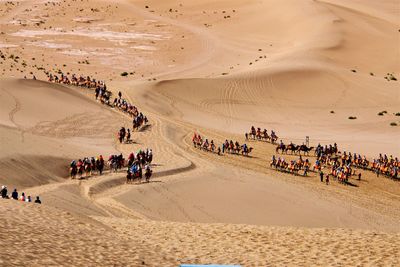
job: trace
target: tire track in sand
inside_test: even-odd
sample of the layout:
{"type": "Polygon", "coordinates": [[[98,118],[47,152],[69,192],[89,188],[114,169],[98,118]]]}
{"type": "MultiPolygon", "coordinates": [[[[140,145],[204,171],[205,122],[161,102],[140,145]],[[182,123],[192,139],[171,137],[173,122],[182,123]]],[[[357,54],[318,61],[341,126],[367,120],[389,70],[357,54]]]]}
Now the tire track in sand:
{"type": "Polygon", "coordinates": [[[16,127],[21,133],[21,142],[24,143],[24,135],[25,131],[15,120],[15,116],[22,108],[22,106],[19,100],[11,93],[8,90],[4,89],[4,91],[12,97],[15,103],[15,107],[8,113],[9,119],[16,127]]]}

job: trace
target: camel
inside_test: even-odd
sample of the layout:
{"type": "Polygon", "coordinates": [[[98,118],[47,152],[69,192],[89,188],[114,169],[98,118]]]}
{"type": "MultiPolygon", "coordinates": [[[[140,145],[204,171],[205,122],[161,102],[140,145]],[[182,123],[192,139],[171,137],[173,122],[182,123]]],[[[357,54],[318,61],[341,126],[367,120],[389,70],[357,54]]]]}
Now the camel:
{"type": "Polygon", "coordinates": [[[285,146],[282,142],[282,144],[279,144],[276,148],[276,153],[280,152],[279,151],[280,149],[282,153],[285,152],[286,154],[287,147],[286,149],[286,144],[285,146]]]}
{"type": "Polygon", "coordinates": [[[244,156],[250,156],[248,155],[252,152],[253,148],[251,147],[247,147],[249,148],[243,149],[242,154],[244,156]]]}
{"type": "Polygon", "coordinates": [[[292,155],[293,153],[295,154],[298,149],[298,146],[294,144],[290,143],[292,144],[287,145],[286,147],[286,151],[285,151],[287,155],[288,150],[290,150],[292,155]]]}
{"type": "Polygon", "coordinates": [[[309,152],[313,150],[315,148],[313,147],[308,147],[305,145],[300,145],[299,147],[298,145],[297,151],[300,155],[301,151],[302,153],[303,151],[305,156],[306,154],[309,155],[309,152]]]}

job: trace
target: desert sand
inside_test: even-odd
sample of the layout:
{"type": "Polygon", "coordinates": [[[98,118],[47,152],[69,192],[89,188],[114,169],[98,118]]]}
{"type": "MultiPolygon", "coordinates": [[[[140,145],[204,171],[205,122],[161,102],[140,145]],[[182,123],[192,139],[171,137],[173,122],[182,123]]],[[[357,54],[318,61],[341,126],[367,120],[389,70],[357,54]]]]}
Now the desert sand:
{"type": "MultiPolygon", "coordinates": [[[[42,199],[43,205],[0,199],[0,265],[60,266],[177,266],[182,263],[203,264],[238,264],[245,266],[400,266],[400,183],[361,169],[362,181],[351,177],[351,187],[333,181],[328,185],[320,182],[315,172],[305,177],[279,173],[269,167],[270,158],[276,154],[274,145],[264,142],[248,142],[254,149],[250,157],[231,155],[220,156],[194,148],[191,139],[195,131],[220,144],[226,139],[244,141],[244,133],[253,125],[275,131],[284,142],[303,143],[308,135],[311,145],[338,143],[341,150],[360,153],[372,159],[381,153],[400,157],[400,86],[400,4],[394,0],[374,1],[370,0],[310,1],[306,0],[142,1],[0,1],[0,184],[42,199]],[[125,184],[125,171],[82,179],[68,179],[68,168],[71,160],[91,156],[128,153],[151,147],[154,153],[153,176],[149,184],[125,184]],[[92,90],[47,82],[48,72],[90,76],[105,81],[114,94],[120,92],[149,118],[149,126],[132,134],[133,144],[120,144],[115,137],[120,126],[132,127],[131,117],[96,101],[92,90]]],[[[288,160],[299,157],[287,155],[288,160]]]]}

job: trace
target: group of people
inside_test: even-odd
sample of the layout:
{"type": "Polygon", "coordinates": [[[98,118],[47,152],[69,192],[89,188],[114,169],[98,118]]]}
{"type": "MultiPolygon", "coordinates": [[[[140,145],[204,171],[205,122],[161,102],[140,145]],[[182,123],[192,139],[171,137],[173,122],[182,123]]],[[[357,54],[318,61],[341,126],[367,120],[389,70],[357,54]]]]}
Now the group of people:
{"type": "Polygon", "coordinates": [[[271,130],[271,135],[269,135],[266,129],[262,130],[258,126],[257,130],[254,126],[252,126],[249,133],[246,132],[245,135],[245,139],[248,140],[250,139],[262,141],[261,140],[269,141],[274,144],[278,139],[278,137],[274,131],[275,130],[271,130]]]}
{"type": "Polygon", "coordinates": [[[151,165],[153,158],[153,153],[151,149],[148,149],[144,150],[139,150],[136,154],[132,152],[128,157],[128,166],[126,180],[127,183],[131,183],[135,181],[136,180],[140,182],[143,177],[143,170],[144,168],[146,182],[149,182],[152,175],[151,165]]]}
{"type": "Polygon", "coordinates": [[[216,154],[221,155],[221,153],[241,154],[247,157],[252,151],[254,149],[246,144],[241,145],[238,141],[233,142],[231,139],[230,141],[226,140],[222,144],[221,146],[217,146],[214,141],[214,140],[209,141],[207,138],[203,140],[203,138],[200,134],[194,133],[192,140],[194,147],[195,147],[208,151],[218,153],[216,154]]]}
{"type": "Polygon", "coordinates": [[[122,169],[125,165],[125,158],[124,158],[122,153],[118,154],[114,154],[110,155],[107,162],[111,172],[117,172],[122,169]]]}
{"type": "Polygon", "coordinates": [[[90,77],[91,76],[79,76],[79,77],[74,74],[70,78],[62,73],[59,73],[60,77],[58,75],[49,73],[48,76],[48,81],[51,82],[82,87],[91,89],[95,89],[95,96],[96,100],[100,100],[101,103],[111,106],[110,99],[112,95],[112,92],[107,90],[107,87],[104,81],[100,81],[90,77]]]}
{"type": "Polygon", "coordinates": [[[115,97],[111,104],[110,100],[112,96],[112,92],[108,90],[105,82],[97,80],[88,76],[87,77],[81,76],[77,77],[74,73],[70,78],[62,73],[59,74],[60,76],[49,73],[48,76],[48,81],[51,82],[77,86],[84,87],[91,89],[95,89],[95,96],[96,100],[100,100],[101,103],[108,105],[130,115],[133,119],[133,129],[136,130],[140,128],[143,125],[147,124],[148,120],[146,116],[145,116],[139,111],[137,107],[131,104],[125,99],[122,98],[122,93],[118,91],[118,97],[115,97]]]}
{"type": "Polygon", "coordinates": [[[143,113],[139,111],[137,107],[129,103],[126,99],[122,98],[122,93],[118,91],[118,97],[114,98],[114,100],[112,106],[117,109],[127,114],[133,118],[132,124],[134,130],[138,130],[141,126],[145,125],[149,122],[148,121],[147,117],[143,115],[143,113]]]}
{"type": "Polygon", "coordinates": [[[396,156],[395,159],[392,155],[388,157],[385,153],[385,155],[380,154],[379,157],[373,160],[371,168],[372,171],[376,172],[377,176],[381,174],[385,175],[394,179],[399,179],[398,174],[400,167],[400,162],[398,158],[396,156]]]}
{"type": "Polygon", "coordinates": [[[66,74],[65,76],[62,72],[58,74],[61,76],[59,78],[58,75],[54,75],[50,73],[48,75],[48,81],[51,82],[59,83],[69,85],[91,88],[101,88],[105,90],[106,90],[106,87],[105,82],[90,78],[90,76],[85,76],[87,77],[81,76],[78,77],[74,74],[73,73],[70,79],[66,74]]]}
{"type": "Polygon", "coordinates": [[[130,143],[132,142],[131,137],[131,133],[129,128],[127,129],[124,128],[126,127],[121,127],[121,128],[118,133],[118,139],[120,143],[126,142],[124,143],[130,143]]]}
{"type": "Polygon", "coordinates": [[[227,138],[224,143],[222,145],[222,153],[240,154],[240,153],[245,156],[247,156],[252,152],[253,148],[248,146],[245,142],[242,146],[238,141],[233,142],[232,140],[228,141],[227,138]]]}
{"type": "Polygon", "coordinates": [[[101,175],[102,175],[104,168],[104,160],[102,155],[97,156],[99,157],[86,157],[82,159],[74,160],[70,163],[70,176],[73,180],[74,179],[78,176],[82,179],[84,172],[86,178],[92,175],[92,173],[97,172],[101,175]]]}
{"type": "Polygon", "coordinates": [[[334,145],[331,144],[323,146],[320,144],[319,143],[315,149],[315,153],[314,154],[318,157],[320,157],[324,155],[328,156],[335,155],[339,152],[338,147],[336,143],[332,144],[334,145]]]}
{"type": "MultiPolygon", "coordinates": [[[[323,147],[319,143],[316,149],[316,153],[317,158],[313,167],[313,169],[319,172],[321,180],[323,183],[324,175],[322,169],[323,164],[330,169],[329,172],[325,178],[325,182],[329,185],[329,177],[331,174],[333,178],[339,182],[345,184],[349,184],[349,177],[356,175],[355,167],[359,168],[363,162],[363,158],[359,155],[345,152],[341,153],[338,149],[336,142],[334,145],[331,145],[323,147]]],[[[357,178],[361,179],[361,173],[359,173],[357,178]]]]}
{"type": "Polygon", "coordinates": [[[292,154],[297,154],[297,152],[300,156],[301,152],[303,152],[305,156],[306,154],[309,155],[309,152],[315,148],[313,147],[309,147],[303,143],[302,145],[297,145],[292,142],[286,145],[286,143],[285,145],[281,139],[280,142],[277,146],[276,149],[276,153],[278,153],[279,152],[288,154],[289,151],[292,154]]]}
{"type": "Polygon", "coordinates": [[[349,177],[355,174],[354,168],[356,168],[373,171],[379,176],[381,174],[394,179],[397,179],[400,166],[400,162],[397,157],[389,156],[380,154],[378,158],[373,160],[372,165],[366,156],[361,156],[361,154],[353,153],[344,151],[343,153],[337,150],[336,144],[328,149],[328,153],[322,152],[317,153],[317,159],[313,169],[321,170],[322,163],[330,167],[331,167],[331,172],[339,181],[343,181],[347,182],[349,177]]]}
{"type": "MultiPolygon", "coordinates": [[[[9,199],[18,200],[24,202],[32,202],[32,198],[31,197],[30,195],[26,196],[24,192],[19,196],[17,189],[14,189],[11,194],[12,195],[8,195],[8,190],[7,186],[3,185],[1,189],[0,194],[1,198],[5,199],[9,199]]],[[[36,196],[36,198],[33,202],[39,204],[41,204],[41,201],[39,196],[36,196]]]]}
{"type": "MultiPolygon", "coordinates": [[[[340,152],[336,143],[323,146],[319,144],[315,149],[315,153],[316,159],[312,169],[312,171],[319,171],[321,182],[329,183],[331,176],[340,183],[348,184],[350,176],[358,176],[358,179],[361,180],[361,171],[356,175],[355,167],[368,166],[367,158],[355,153],[340,152]],[[323,173],[323,167],[329,168],[329,172],[326,174],[323,173]]],[[[301,170],[304,170],[304,176],[306,176],[311,166],[309,159],[303,160],[301,154],[298,160],[292,160],[288,162],[282,157],[277,158],[274,154],[270,163],[270,166],[282,171],[293,173],[297,173],[301,170]]],[[[283,144],[281,141],[276,150],[280,149],[283,151],[287,151],[292,149],[296,146],[292,142],[288,145],[283,144]]],[[[298,150],[304,151],[298,148],[296,149],[298,150]]]]}
{"type": "Polygon", "coordinates": [[[278,158],[274,155],[273,155],[270,163],[270,167],[274,167],[277,170],[285,172],[288,172],[292,174],[299,174],[300,171],[303,171],[303,176],[307,176],[309,170],[311,165],[308,159],[303,160],[302,156],[300,155],[298,159],[299,160],[293,160],[287,161],[282,157],[278,157],[278,158]]]}
{"type": "Polygon", "coordinates": [[[209,141],[208,139],[203,140],[202,136],[200,134],[194,133],[192,140],[194,147],[208,151],[212,152],[216,152],[219,156],[221,153],[221,148],[216,146],[213,140],[209,141]]]}
{"type": "MultiPolygon", "coordinates": [[[[128,156],[127,163],[122,153],[120,154],[113,154],[108,157],[107,163],[109,167],[111,172],[118,172],[123,168],[127,166],[127,181],[130,182],[136,179],[140,181],[142,177],[143,170],[144,168],[146,180],[148,182],[152,174],[151,165],[153,158],[153,154],[152,149],[148,149],[144,150],[140,150],[136,153],[132,153],[128,156]]],[[[102,155],[101,155],[97,157],[85,157],[82,161],[82,159],[77,160],[73,160],[70,165],[70,175],[72,179],[76,178],[78,174],[81,179],[85,172],[85,177],[91,176],[93,172],[98,172],[99,176],[103,173],[105,162],[102,155]]]]}

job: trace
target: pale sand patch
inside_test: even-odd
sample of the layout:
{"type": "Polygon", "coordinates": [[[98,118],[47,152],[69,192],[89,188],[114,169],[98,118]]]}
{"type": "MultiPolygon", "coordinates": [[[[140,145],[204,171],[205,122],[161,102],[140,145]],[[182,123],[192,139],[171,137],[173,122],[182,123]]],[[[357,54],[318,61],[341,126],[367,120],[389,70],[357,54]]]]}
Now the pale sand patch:
{"type": "Polygon", "coordinates": [[[122,32],[108,31],[106,30],[100,31],[81,29],[76,30],[72,31],[68,31],[61,29],[54,29],[52,30],[21,30],[17,32],[11,34],[12,36],[25,37],[29,37],[34,38],[42,36],[57,36],[61,35],[78,36],[91,38],[96,39],[106,40],[116,42],[123,40],[133,40],[137,39],[150,40],[162,40],[166,38],[165,36],[158,34],[141,33],[131,32],[122,32]]]}
{"type": "Polygon", "coordinates": [[[0,48],[14,48],[20,46],[15,44],[10,44],[0,43],[0,48]]]}
{"type": "Polygon", "coordinates": [[[137,46],[132,46],[131,48],[140,50],[153,51],[157,50],[158,49],[153,46],[139,45],[137,46]]]}
{"type": "Polygon", "coordinates": [[[69,44],[55,43],[51,41],[37,41],[35,42],[29,42],[28,45],[36,46],[40,47],[56,49],[68,48],[72,46],[69,44]]]}

